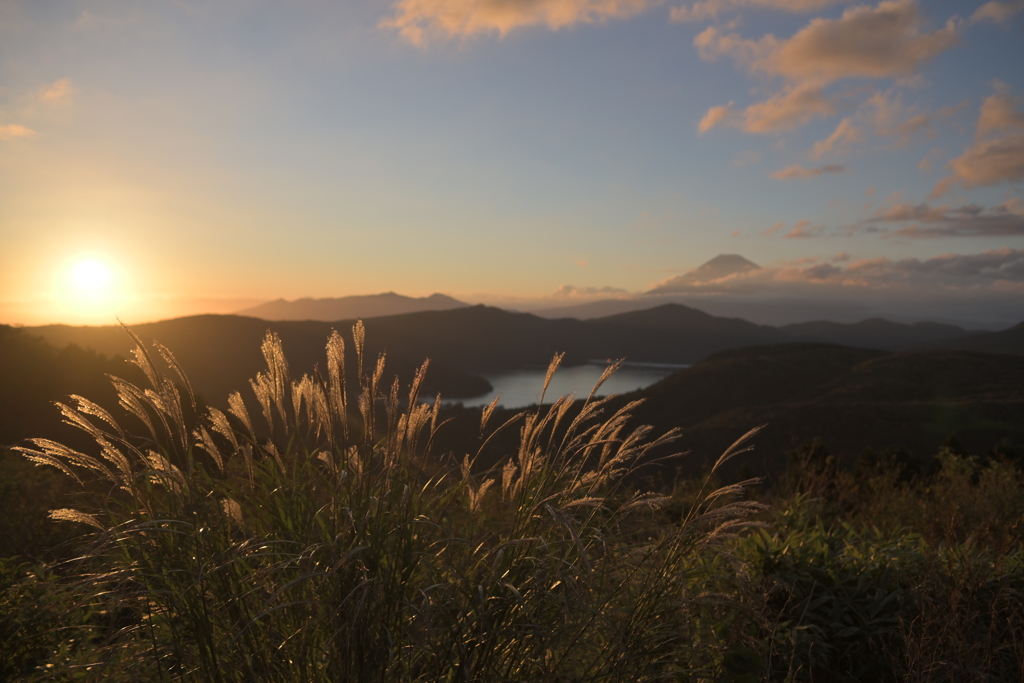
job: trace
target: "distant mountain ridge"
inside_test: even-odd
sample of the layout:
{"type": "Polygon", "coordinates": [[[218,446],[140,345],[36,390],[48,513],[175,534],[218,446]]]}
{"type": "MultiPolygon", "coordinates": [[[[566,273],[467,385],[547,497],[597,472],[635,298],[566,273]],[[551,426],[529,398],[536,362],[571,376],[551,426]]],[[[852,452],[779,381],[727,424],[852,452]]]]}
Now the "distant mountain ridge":
{"type": "Polygon", "coordinates": [[[1001,331],[980,333],[934,345],[942,347],[967,351],[1016,355],[1024,355],[1024,321],[1010,328],[1001,331]]]}
{"type": "MultiPolygon", "coordinates": [[[[717,317],[676,303],[589,320],[551,319],[479,305],[365,319],[368,363],[380,352],[387,352],[388,366],[406,381],[425,358],[431,359],[427,390],[452,399],[473,397],[491,390],[485,374],[546,365],[555,353],[565,352],[565,365],[581,364],[596,359],[619,359],[642,362],[692,364],[720,351],[769,344],[784,344],[809,340],[858,347],[883,349],[934,348],[963,343],[972,350],[1024,355],[1023,325],[998,333],[972,334],[953,326],[933,324],[907,325],[872,319],[855,324],[807,323],[791,330],[752,323],[743,319],[717,317]]],[[[268,329],[280,335],[295,373],[311,372],[315,364],[323,364],[323,347],[332,328],[349,338],[353,320],[321,321],[269,321],[252,317],[204,315],[133,326],[134,331],[145,340],[157,339],[174,352],[209,402],[221,403],[231,391],[246,388],[249,379],[263,367],[258,345],[268,329]]],[[[60,348],[73,343],[105,354],[126,356],[132,343],[119,327],[78,327],[55,325],[23,329],[60,348]]]]}
{"type": "Polygon", "coordinates": [[[273,321],[298,320],[315,320],[328,322],[341,320],[362,319],[411,313],[415,312],[448,310],[469,305],[446,295],[436,293],[426,297],[409,297],[390,292],[380,294],[351,296],[335,298],[302,298],[291,301],[279,299],[238,311],[236,315],[258,318],[273,321]]]}
{"type": "Polygon", "coordinates": [[[845,324],[828,321],[815,321],[781,326],[779,329],[788,335],[795,341],[840,344],[847,346],[866,348],[893,349],[904,347],[939,343],[974,335],[958,326],[927,322],[908,324],[895,323],[881,318],[871,318],[852,324],[845,324]]]}

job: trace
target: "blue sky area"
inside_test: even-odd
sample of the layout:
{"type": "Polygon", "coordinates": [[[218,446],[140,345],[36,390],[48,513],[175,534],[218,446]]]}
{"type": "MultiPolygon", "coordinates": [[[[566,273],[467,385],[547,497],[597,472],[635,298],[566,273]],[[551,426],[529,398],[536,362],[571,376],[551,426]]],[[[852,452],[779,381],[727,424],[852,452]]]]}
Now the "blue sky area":
{"type": "Polygon", "coordinates": [[[136,321],[200,312],[227,312],[264,299],[397,292],[418,296],[437,291],[465,299],[529,307],[662,290],[705,296],[814,296],[892,300],[991,306],[999,320],[1024,317],[1024,3],[892,0],[875,4],[824,0],[412,0],[369,2],[228,0],[0,2],[0,323],[112,322],[115,313],[136,321]],[[762,268],[706,280],[678,277],[721,253],[742,255],[762,268]]]}

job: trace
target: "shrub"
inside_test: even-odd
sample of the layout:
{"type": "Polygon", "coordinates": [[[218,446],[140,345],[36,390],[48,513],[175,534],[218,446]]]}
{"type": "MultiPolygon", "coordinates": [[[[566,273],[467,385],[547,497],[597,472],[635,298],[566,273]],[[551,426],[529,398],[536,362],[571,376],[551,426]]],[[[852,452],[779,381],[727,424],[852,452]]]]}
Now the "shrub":
{"type": "Polygon", "coordinates": [[[1018,680],[1024,659],[1024,564],[1019,543],[1010,553],[973,542],[929,544],[925,536],[904,528],[888,531],[843,520],[831,521],[828,501],[798,495],[779,504],[771,526],[737,540],[735,554],[742,562],[744,582],[737,588],[749,606],[748,615],[730,641],[733,647],[755,653],[769,680],[804,681],[991,681],[1018,680]]]}

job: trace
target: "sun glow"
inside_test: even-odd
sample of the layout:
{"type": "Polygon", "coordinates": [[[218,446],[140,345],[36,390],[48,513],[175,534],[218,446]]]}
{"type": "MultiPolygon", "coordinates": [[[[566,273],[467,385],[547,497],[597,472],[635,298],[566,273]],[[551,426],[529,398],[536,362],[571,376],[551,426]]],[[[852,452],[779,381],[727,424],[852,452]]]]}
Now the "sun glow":
{"type": "Polygon", "coordinates": [[[99,323],[108,324],[124,311],[131,299],[127,291],[127,284],[121,268],[105,255],[90,254],[77,256],[66,261],[57,271],[55,285],[51,295],[55,313],[61,320],[77,324],[99,323]]]}
{"type": "Polygon", "coordinates": [[[80,292],[94,294],[98,294],[109,290],[113,280],[113,275],[109,267],[97,260],[83,260],[74,265],[70,273],[70,279],[74,288],[80,292]]]}

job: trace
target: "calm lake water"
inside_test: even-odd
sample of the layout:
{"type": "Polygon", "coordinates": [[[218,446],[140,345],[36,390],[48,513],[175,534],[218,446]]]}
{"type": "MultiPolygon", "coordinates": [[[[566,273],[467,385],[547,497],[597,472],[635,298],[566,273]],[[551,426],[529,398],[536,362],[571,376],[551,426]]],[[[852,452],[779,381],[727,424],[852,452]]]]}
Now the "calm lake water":
{"type": "MultiPolygon", "coordinates": [[[[518,408],[538,403],[547,368],[519,370],[485,376],[495,389],[490,393],[459,401],[466,407],[487,406],[497,395],[502,394],[499,404],[507,408],[518,408]]],[[[624,365],[604,383],[599,391],[599,395],[620,394],[647,387],[681,368],[689,366],[681,365],[632,363],[624,365]]],[[[574,393],[577,398],[585,398],[589,393],[607,366],[601,362],[573,367],[562,367],[554,375],[545,396],[545,402],[550,402],[568,393],[574,393]]]]}

